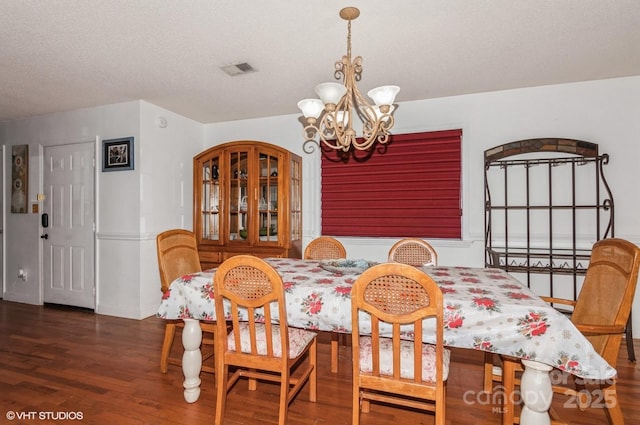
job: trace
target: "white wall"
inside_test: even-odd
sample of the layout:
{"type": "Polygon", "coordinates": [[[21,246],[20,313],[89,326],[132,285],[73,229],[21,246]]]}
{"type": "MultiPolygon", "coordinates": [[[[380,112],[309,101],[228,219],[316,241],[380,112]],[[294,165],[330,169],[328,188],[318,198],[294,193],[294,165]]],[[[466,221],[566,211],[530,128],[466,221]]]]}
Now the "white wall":
{"type": "MultiPolygon", "coordinates": [[[[484,264],[484,219],[483,154],[485,149],[511,141],[541,137],[560,137],[586,140],[599,144],[600,152],[610,154],[610,164],[604,169],[613,193],[616,210],[615,235],[640,244],[640,221],[636,218],[640,207],[637,184],[640,180],[640,144],[638,140],[640,129],[640,77],[625,78],[512,90],[402,103],[396,109],[394,133],[399,133],[456,128],[463,128],[463,241],[430,240],[439,252],[439,262],[444,265],[480,266],[484,264]]],[[[282,145],[303,156],[304,186],[304,211],[303,222],[305,242],[320,234],[320,171],[317,153],[310,155],[302,153],[302,127],[296,115],[206,125],[204,148],[223,142],[244,138],[261,140],[282,145]]],[[[350,256],[384,261],[394,239],[340,238],[350,256]]],[[[634,329],[640,334],[640,290],[635,299],[634,329]]]]}
{"type": "MultiPolygon", "coordinates": [[[[113,138],[133,135],[137,140],[139,135],[138,102],[127,103],[40,116],[0,124],[0,142],[10,150],[10,145],[29,144],[29,171],[28,184],[29,212],[32,205],[41,203],[36,199],[37,193],[43,193],[42,180],[42,151],[45,146],[94,141],[97,134],[102,138],[113,138]]],[[[6,279],[3,297],[7,300],[38,304],[43,303],[41,280],[41,249],[39,214],[12,214],[5,209],[6,223],[4,234],[6,242],[6,279]],[[20,267],[28,272],[28,282],[17,279],[17,271],[20,267]]],[[[109,194],[111,183],[125,184],[129,182],[126,177],[132,177],[133,171],[104,181],[105,192],[109,194]]],[[[5,168],[10,169],[10,154],[5,161],[5,168]]],[[[10,181],[5,184],[6,191],[10,194],[10,181]]],[[[106,208],[113,207],[113,202],[105,202],[106,208]]],[[[125,200],[136,199],[127,193],[125,200]]],[[[103,214],[108,219],[110,214],[103,214]]]]}
{"type": "MultiPolygon", "coordinates": [[[[306,242],[320,233],[320,174],[318,153],[307,154],[302,151],[302,125],[297,114],[216,124],[203,125],[145,102],[131,102],[37,117],[0,124],[0,145],[29,144],[31,155],[29,198],[33,204],[41,177],[37,166],[42,146],[103,138],[135,136],[135,171],[98,174],[97,312],[138,319],[154,314],[160,299],[154,238],[159,231],[174,227],[192,228],[192,157],[212,145],[234,140],[260,140],[281,145],[303,157],[304,201],[303,233],[306,242]],[[167,118],[167,128],[160,128],[155,124],[158,116],[167,118]]],[[[457,128],[463,128],[463,241],[432,240],[442,265],[480,266],[484,263],[483,218],[483,150],[514,140],[539,137],[563,137],[587,140],[599,144],[601,151],[612,156],[605,172],[613,191],[616,208],[616,235],[640,244],[640,222],[636,219],[640,201],[636,185],[639,180],[640,76],[401,103],[396,111],[396,133],[457,128]]],[[[39,269],[40,231],[37,214],[8,214],[4,235],[7,242],[5,299],[38,304],[42,302],[39,269]],[[16,282],[17,268],[25,268],[31,273],[28,284],[16,282]]],[[[351,256],[383,261],[394,239],[341,238],[351,256]]],[[[640,315],[634,314],[635,334],[640,335],[640,315]]],[[[635,310],[640,311],[637,295],[635,310]]],[[[11,167],[5,158],[5,170],[11,167]]]]}
{"type": "Polygon", "coordinates": [[[173,228],[193,229],[193,157],[201,151],[203,136],[203,125],[197,122],[142,101],[140,119],[140,128],[141,138],[144,142],[140,152],[140,202],[140,273],[139,280],[140,312],[138,317],[147,317],[156,313],[161,297],[155,238],[158,233],[173,228]],[[166,127],[162,128],[157,125],[158,116],[166,119],[166,127]]]}
{"type": "MultiPolygon", "coordinates": [[[[196,122],[142,101],[136,101],[34,117],[0,124],[0,145],[30,144],[29,181],[29,205],[37,203],[36,194],[42,193],[41,154],[43,146],[81,142],[130,136],[134,137],[135,170],[97,174],[96,189],[97,242],[96,247],[96,309],[98,313],[135,318],[143,318],[154,314],[161,298],[155,248],[155,234],[170,227],[191,228],[191,159],[200,149],[202,141],[202,125],[196,122]],[[166,128],[156,126],[156,116],[165,116],[168,124],[166,128]]],[[[3,295],[6,300],[37,304],[43,304],[40,269],[41,247],[39,214],[11,214],[6,212],[6,225],[3,236],[6,240],[6,282],[3,295]],[[21,267],[29,272],[28,283],[17,279],[17,271],[21,267]]],[[[101,151],[96,151],[96,166],[101,169],[101,151]]],[[[10,170],[10,157],[3,163],[10,170]]],[[[6,182],[5,189],[10,192],[10,183],[6,182]]]]}

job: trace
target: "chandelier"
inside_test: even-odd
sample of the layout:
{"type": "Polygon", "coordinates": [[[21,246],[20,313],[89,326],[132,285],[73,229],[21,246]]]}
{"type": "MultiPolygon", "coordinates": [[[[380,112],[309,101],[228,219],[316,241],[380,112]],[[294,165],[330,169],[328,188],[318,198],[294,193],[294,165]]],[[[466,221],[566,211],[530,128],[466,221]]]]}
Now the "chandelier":
{"type": "Polygon", "coordinates": [[[314,88],[320,99],[304,99],[297,103],[307,121],[303,133],[305,140],[303,147],[305,152],[310,153],[315,149],[309,143],[336,150],[349,151],[352,147],[356,150],[368,150],[376,141],[381,144],[388,143],[389,131],[394,125],[393,113],[394,107],[393,103],[400,88],[396,86],[383,86],[372,89],[367,94],[374,101],[373,105],[361,94],[356,84],[361,79],[362,69],[362,56],[351,58],[351,21],[359,17],[360,11],[354,7],[345,7],[340,12],[340,17],[348,21],[347,54],[335,63],[334,77],[338,80],[343,79],[343,84],[333,82],[321,83],[314,88]],[[356,115],[362,123],[362,134],[358,137],[353,127],[356,115]]]}

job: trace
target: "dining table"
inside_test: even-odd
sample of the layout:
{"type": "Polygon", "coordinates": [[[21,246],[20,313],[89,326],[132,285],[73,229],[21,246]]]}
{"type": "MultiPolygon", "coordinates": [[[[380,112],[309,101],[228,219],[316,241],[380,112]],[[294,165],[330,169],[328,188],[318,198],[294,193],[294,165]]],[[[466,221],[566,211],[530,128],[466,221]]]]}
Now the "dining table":
{"type": "MultiPolygon", "coordinates": [[[[550,424],[549,411],[552,397],[550,373],[554,368],[582,378],[598,380],[613,379],[617,371],[603,359],[567,316],[553,308],[526,286],[502,269],[449,266],[423,266],[422,270],[438,284],[443,294],[444,308],[444,338],[446,346],[484,351],[520,359],[524,367],[524,374],[521,380],[520,395],[524,403],[521,415],[521,424],[550,424]]],[[[284,258],[265,258],[283,278],[288,325],[292,327],[350,334],[352,329],[350,293],[352,286],[362,271],[375,263],[359,259],[337,261],[284,258]]],[[[213,279],[215,268],[182,276],[173,281],[163,297],[156,316],[165,319],[182,319],[185,323],[182,339],[184,349],[182,367],[184,375],[184,397],[187,402],[196,402],[200,394],[200,373],[202,362],[200,347],[202,336],[199,321],[215,321],[213,279]]],[[[433,321],[424,321],[423,343],[434,343],[433,321]]],[[[364,316],[364,329],[361,321],[361,333],[366,334],[369,323],[364,316]]]]}

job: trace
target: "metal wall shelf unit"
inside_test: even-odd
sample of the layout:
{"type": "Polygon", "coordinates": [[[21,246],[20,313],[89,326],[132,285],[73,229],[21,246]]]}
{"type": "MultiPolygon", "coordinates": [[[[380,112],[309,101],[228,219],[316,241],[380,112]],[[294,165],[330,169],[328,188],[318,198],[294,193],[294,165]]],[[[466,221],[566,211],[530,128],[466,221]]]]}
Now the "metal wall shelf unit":
{"type": "Polygon", "coordinates": [[[614,235],[614,206],[612,194],[604,175],[603,168],[608,162],[608,154],[598,154],[598,144],[572,139],[546,138],[516,141],[489,149],[484,152],[485,172],[485,266],[501,268],[509,272],[522,273],[526,276],[526,284],[531,287],[531,274],[546,274],[548,278],[548,295],[553,296],[557,289],[554,284],[558,275],[573,275],[571,293],[574,300],[579,292],[579,277],[586,273],[593,243],[614,235]]]}
{"type": "MultiPolygon", "coordinates": [[[[598,154],[598,144],[579,140],[555,138],[541,138],[516,141],[491,148],[484,152],[485,174],[485,266],[498,268],[523,276],[528,287],[532,287],[533,276],[546,276],[548,287],[539,295],[557,296],[555,292],[563,292],[559,297],[577,299],[579,288],[588,266],[592,245],[599,240],[614,236],[614,205],[612,193],[604,175],[604,167],[609,161],[608,154],[598,154]],[[567,276],[573,284],[569,291],[565,286],[567,276]]],[[[628,359],[635,361],[630,316],[626,329],[628,359]]]]}

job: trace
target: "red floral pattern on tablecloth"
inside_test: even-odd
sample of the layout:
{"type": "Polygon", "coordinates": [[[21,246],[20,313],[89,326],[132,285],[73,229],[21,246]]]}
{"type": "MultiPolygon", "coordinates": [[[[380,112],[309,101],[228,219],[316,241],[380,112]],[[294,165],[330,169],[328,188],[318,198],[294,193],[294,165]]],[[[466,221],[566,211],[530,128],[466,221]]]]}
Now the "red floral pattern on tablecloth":
{"type": "Polygon", "coordinates": [[[309,315],[315,315],[319,313],[322,309],[323,303],[322,296],[315,292],[302,300],[302,311],[309,315]]]}
{"type": "Polygon", "coordinates": [[[531,311],[523,317],[518,319],[518,325],[520,333],[529,339],[540,336],[546,333],[548,326],[548,321],[546,313],[542,312],[537,312],[531,311]]]}
{"type": "Polygon", "coordinates": [[[351,286],[340,286],[335,288],[335,294],[342,297],[350,298],[351,286]]]}
{"type": "Polygon", "coordinates": [[[578,374],[580,377],[581,369],[581,365],[579,359],[577,355],[572,355],[564,351],[560,351],[555,365],[559,369],[574,374],[578,374]]]}
{"type": "Polygon", "coordinates": [[[492,352],[496,350],[494,348],[490,338],[486,337],[484,338],[474,337],[474,348],[479,350],[492,352]]]}
{"type": "MultiPolygon", "coordinates": [[[[615,376],[615,370],[596,354],[591,345],[566,317],[552,308],[527,288],[503,270],[462,267],[431,266],[422,268],[441,288],[444,299],[444,336],[447,345],[493,352],[533,360],[550,365],[585,378],[605,379],[615,376]]],[[[318,330],[351,333],[351,317],[350,289],[357,276],[333,274],[321,268],[318,261],[283,258],[269,258],[268,262],[276,268],[284,281],[287,317],[290,326],[318,330]]],[[[170,290],[163,294],[157,317],[169,319],[192,318],[202,320],[215,320],[212,286],[213,269],[202,272],[183,276],[172,283],[170,290]]],[[[433,321],[424,321],[424,342],[432,343],[433,321]]],[[[369,323],[365,322],[363,333],[369,332],[369,323]]]]}
{"type": "Polygon", "coordinates": [[[531,299],[532,297],[530,295],[522,293],[516,292],[509,292],[506,294],[509,298],[514,299],[531,299]]]}
{"type": "Polygon", "coordinates": [[[213,283],[208,283],[202,287],[201,293],[203,298],[213,300],[214,298],[214,292],[213,283]]]}
{"type": "Polygon", "coordinates": [[[481,310],[485,310],[493,312],[500,312],[499,302],[497,300],[487,296],[482,297],[475,297],[472,299],[473,303],[477,309],[481,310]]]}
{"type": "Polygon", "coordinates": [[[462,308],[460,304],[447,304],[445,307],[444,317],[444,321],[445,329],[454,329],[462,327],[464,322],[464,317],[461,313],[462,308]]]}

